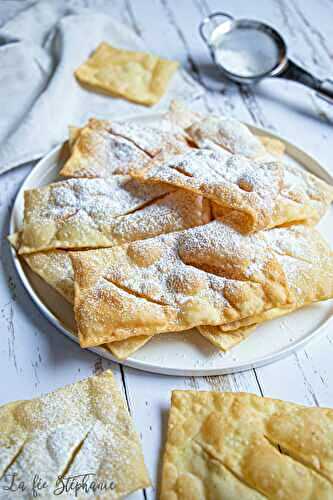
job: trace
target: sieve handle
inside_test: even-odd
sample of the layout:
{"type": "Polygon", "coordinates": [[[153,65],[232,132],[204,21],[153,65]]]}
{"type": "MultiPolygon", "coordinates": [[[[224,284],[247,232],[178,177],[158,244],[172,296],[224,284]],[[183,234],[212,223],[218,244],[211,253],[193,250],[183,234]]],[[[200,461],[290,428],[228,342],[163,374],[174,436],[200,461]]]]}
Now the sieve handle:
{"type": "Polygon", "coordinates": [[[316,77],[292,61],[288,59],[285,69],[277,76],[301,83],[302,84],[315,90],[318,96],[330,103],[333,104],[333,80],[327,79],[321,80],[316,77]]]}
{"type": "Polygon", "coordinates": [[[230,15],[222,12],[216,12],[211,14],[203,19],[199,26],[199,32],[203,40],[209,47],[211,46],[210,39],[212,32],[218,25],[218,19],[224,19],[224,22],[228,20],[233,22],[234,18],[230,15]]]}

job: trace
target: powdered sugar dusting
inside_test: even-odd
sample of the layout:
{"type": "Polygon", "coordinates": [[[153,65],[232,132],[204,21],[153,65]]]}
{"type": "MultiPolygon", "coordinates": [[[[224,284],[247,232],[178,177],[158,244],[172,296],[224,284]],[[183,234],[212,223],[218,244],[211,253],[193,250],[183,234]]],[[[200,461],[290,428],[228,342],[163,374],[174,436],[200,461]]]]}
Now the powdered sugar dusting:
{"type": "Polygon", "coordinates": [[[125,176],[114,176],[108,179],[75,179],[54,183],[34,191],[38,194],[38,204],[28,207],[28,211],[25,215],[25,222],[42,224],[46,219],[56,220],[65,219],[80,211],[84,212],[94,219],[96,223],[106,223],[117,216],[126,214],[169,191],[165,186],[158,185],[150,186],[138,182],[125,176]]]}
{"type": "Polygon", "coordinates": [[[125,216],[118,217],[107,227],[103,225],[101,228],[104,234],[112,237],[118,244],[122,244],[126,242],[144,239],[164,233],[174,232],[190,227],[198,226],[209,221],[210,215],[210,208],[208,202],[200,196],[191,193],[178,190],[162,197],[155,202],[146,206],[139,210],[125,216]]]}
{"type": "Polygon", "coordinates": [[[166,144],[179,141],[184,142],[184,134],[179,134],[178,130],[170,126],[170,131],[167,126],[161,127],[151,127],[129,122],[124,122],[120,123],[112,122],[110,126],[112,133],[122,136],[131,141],[148,154],[153,157],[161,151],[166,144]]]}
{"type": "Polygon", "coordinates": [[[158,180],[176,186],[187,188],[205,195],[223,206],[251,213],[260,220],[269,218],[272,213],[276,203],[276,199],[280,189],[282,180],[282,170],[277,162],[256,162],[237,155],[232,155],[227,152],[218,152],[205,149],[190,151],[184,154],[180,154],[163,161],[154,160],[142,173],[143,178],[147,180],[158,180]]]}
{"type": "Polygon", "coordinates": [[[200,148],[204,148],[208,147],[212,144],[222,147],[234,154],[239,154],[249,158],[257,158],[265,155],[266,151],[259,139],[242,123],[230,117],[223,117],[210,115],[197,122],[187,129],[188,134],[200,148]]]}
{"type": "MultiPolygon", "coordinates": [[[[89,481],[114,483],[114,489],[103,492],[99,491],[99,498],[116,498],[146,485],[148,481],[138,440],[123,402],[113,380],[111,372],[105,372],[100,376],[91,378],[64,388],[35,400],[22,402],[14,411],[17,424],[25,434],[26,440],[22,451],[9,469],[8,474],[16,473],[28,485],[32,480],[31,474],[37,474],[48,483],[48,487],[39,492],[42,498],[50,498],[53,494],[58,476],[64,476],[91,474],[89,481]]],[[[96,497],[96,491],[81,492],[80,497],[96,497]]],[[[20,493],[20,499],[31,498],[31,490],[20,493]]],[[[69,498],[75,498],[74,491],[69,491],[69,498]]]]}
{"type": "Polygon", "coordinates": [[[109,177],[110,175],[127,173],[131,169],[137,167],[143,167],[151,157],[130,141],[123,137],[114,135],[101,126],[95,127],[91,127],[88,125],[79,131],[78,138],[72,147],[72,154],[60,173],[67,176],[82,177],[109,177]]]}
{"type": "Polygon", "coordinates": [[[333,258],[331,250],[318,231],[310,227],[300,225],[296,225],[288,228],[275,228],[269,231],[263,233],[265,240],[269,246],[275,253],[279,262],[284,270],[287,281],[290,288],[294,294],[296,303],[300,305],[330,297],[333,291],[333,281],[330,276],[333,276],[333,258]]]}
{"type": "MultiPolygon", "coordinates": [[[[145,300],[152,308],[152,314],[164,314],[165,306],[170,313],[161,331],[168,331],[176,329],[179,320],[178,329],[184,329],[201,324],[219,324],[240,316],[253,314],[265,307],[272,301],[277,303],[286,301],[286,295],[283,290],[274,296],[268,292],[270,286],[265,267],[268,262],[274,259],[260,236],[246,237],[217,221],[203,226],[134,243],[126,247],[118,247],[114,256],[104,251],[94,251],[76,255],[76,259],[81,259],[80,268],[84,270],[85,266],[94,269],[95,282],[92,288],[80,295],[82,300],[79,321],[89,331],[89,322],[104,324],[109,324],[103,315],[105,310],[112,311],[112,318],[117,313],[117,320],[111,325],[114,332],[120,324],[130,326],[145,300]],[[109,293],[117,292],[117,299],[113,300],[109,293]],[[256,257],[259,263],[251,268],[256,257]],[[100,306],[106,299],[108,306],[100,306]],[[249,252],[253,260],[248,258],[249,252]],[[117,309],[113,310],[116,302],[117,309]]],[[[135,334],[144,334],[139,325],[135,334]]],[[[150,315],[147,325],[155,324],[150,315]]]]}
{"type": "Polygon", "coordinates": [[[114,176],[108,179],[75,179],[53,184],[27,194],[26,201],[25,222],[22,241],[21,252],[51,248],[76,248],[100,246],[105,247],[139,239],[143,239],[163,233],[182,230],[188,227],[200,225],[208,221],[210,217],[210,204],[200,196],[187,192],[174,191],[170,188],[157,184],[149,185],[121,176],[114,176]]]}

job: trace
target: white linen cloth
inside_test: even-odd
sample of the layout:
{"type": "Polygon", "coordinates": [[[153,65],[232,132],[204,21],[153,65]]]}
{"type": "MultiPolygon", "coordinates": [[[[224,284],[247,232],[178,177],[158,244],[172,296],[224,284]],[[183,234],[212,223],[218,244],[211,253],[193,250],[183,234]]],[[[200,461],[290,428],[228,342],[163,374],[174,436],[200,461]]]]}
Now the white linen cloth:
{"type": "Polygon", "coordinates": [[[150,50],[135,33],[109,16],[80,6],[80,1],[62,0],[40,0],[22,11],[0,29],[0,174],[23,163],[40,158],[53,147],[65,140],[68,134],[68,125],[80,125],[92,116],[106,118],[154,112],[166,108],[171,99],[177,98],[187,100],[195,99],[203,93],[200,87],[183,69],[177,71],[171,82],[169,90],[160,103],[152,108],[148,108],[119,99],[89,91],[80,86],[73,73],[76,68],[87,59],[100,42],[105,41],[117,47],[133,50],[150,50]]]}

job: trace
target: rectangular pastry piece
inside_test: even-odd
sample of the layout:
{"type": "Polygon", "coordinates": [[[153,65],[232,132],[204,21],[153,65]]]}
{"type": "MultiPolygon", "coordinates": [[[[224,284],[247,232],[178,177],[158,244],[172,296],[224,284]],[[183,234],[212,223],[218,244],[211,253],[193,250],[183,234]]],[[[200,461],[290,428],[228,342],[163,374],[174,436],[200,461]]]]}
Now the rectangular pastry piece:
{"type": "Polygon", "coordinates": [[[150,106],[158,102],[166,92],[170,81],[179,66],[178,62],[164,59],[152,54],[144,52],[132,51],[114,47],[103,41],[96,49],[92,55],[75,71],[75,75],[78,80],[85,85],[94,90],[101,91],[116,97],[121,97],[134,102],[145,105],[150,106]]]}
{"type": "Polygon", "coordinates": [[[261,235],[244,236],[219,221],[215,221],[203,226],[113,248],[71,253],[75,277],[75,313],[81,346],[86,347],[140,335],[149,335],[169,331],[181,331],[200,325],[216,325],[226,323],[257,314],[262,311],[290,303],[293,299],[290,293],[283,270],[274,253],[265,243],[261,235]]]}
{"type": "Polygon", "coordinates": [[[25,204],[21,243],[19,250],[21,254],[57,248],[65,248],[69,249],[82,248],[109,247],[161,234],[180,230],[205,223],[210,220],[210,203],[201,197],[187,192],[176,191],[164,185],[151,185],[143,184],[126,176],[115,176],[107,179],[74,179],[53,183],[43,187],[25,191],[25,204]]]}
{"type": "Polygon", "coordinates": [[[260,397],[252,394],[184,391],[173,391],[168,426],[167,442],[165,448],[162,473],[161,500],[213,499],[250,500],[269,499],[273,500],[318,499],[333,499],[333,409],[312,408],[278,400],[260,397]]]}
{"type": "MultiPolygon", "coordinates": [[[[32,271],[39,275],[44,281],[64,297],[70,304],[74,304],[74,273],[69,251],[57,249],[48,251],[31,253],[22,255],[22,257],[32,271]]],[[[226,350],[241,341],[246,332],[254,330],[256,326],[241,328],[235,330],[226,332],[219,330],[219,327],[201,327],[199,331],[203,336],[219,349],[226,350]]],[[[127,358],[147,343],[151,338],[151,336],[137,336],[130,338],[110,343],[102,346],[109,350],[117,359],[122,360],[127,358]]],[[[9,238],[15,248],[15,241],[18,237],[18,233],[9,238]]]]}
{"type": "MultiPolygon", "coordinates": [[[[47,251],[21,255],[32,271],[39,275],[44,281],[64,297],[70,304],[74,304],[74,273],[69,251],[58,249],[47,251]]],[[[256,326],[245,327],[234,330],[238,326],[231,323],[230,325],[225,325],[227,331],[222,331],[222,327],[199,327],[199,332],[215,346],[224,351],[229,349],[242,340],[250,333],[255,330],[256,326]],[[230,327],[233,331],[228,331],[230,327]]],[[[122,360],[127,358],[147,343],[153,337],[149,336],[136,336],[134,337],[109,343],[102,346],[110,351],[117,359],[122,360]]],[[[18,233],[9,238],[14,247],[18,233]]],[[[277,308],[271,311],[281,311],[277,308]]],[[[253,321],[250,317],[249,322],[253,321]]]]}
{"type": "Polygon", "coordinates": [[[269,228],[288,223],[306,221],[318,221],[333,200],[333,187],[312,175],[292,166],[284,165],[277,161],[257,161],[238,155],[234,155],[222,150],[218,151],[207,149],[193,149],[182,154],[178,154],[172,157],[157,156],[141,170],[137,169],[130,174],[136,178],[146,182],[165,183],[169,185],[194,192],[212,200],[216,204],[215,216],[220,217],[232,224],[239,230],[246,233],[269,228]]]}
{"type": "MultiPolygon", "coordinates": [[[[281,189],[277,196],[269,227],[274,227],[286,224],[297,223],[316,224],[327,211],[333,199],[333,187],[317,177],[297,167],[290,164],[283,164],[283,176],[281,189]]],[[[214,203],[212,204],[214,218],[220,218],[240,231],[244,231],[247,223],[247,217],[239,211],[230,209],[214,203]]]]}
{"type": "MultiPolygon", "coordinates": [[[[180,103],[175,103],[171,106],[171,110],[150,126],[143,126],[133,122],[124,122],[120,123],[104,120],[90,119],[83,128],[70,127],[69,140],[70,156],[61,170],[60,175],[71,177],[106,177],[117,174],[125,174],[136,169],[141,169],[155,156],[162,151],[167,154],[181,153],[188,149],[188,143],[195,144],[184,127],[194,120],[197,115],[188,110],[184,110],[180,103]]],[[[269,159],[269,152],[278,157],[283,154],[284,148],[282,143],[267,137],[258,138],[252,134],[246,126],[231,119],[242,132],[233,136],[233,140],[240,141],[238,146],[231,149],[235,152],[243,149],[250,149],[254,142],[263,154],[259,157],[269,159]]],[[[215,143],[207,142],[206,147],[215,143]]],[[[215,149],[220,147],[215,145],[215,149]]]]}
{"type": "Polygon", "coordinates": [[[238,155],[232,155],[225,150],[216,151],[208,149],[193,149],[184,153],[166,157],[162,154],[156,157],[145,167],[141,170],[136,169],[129,174],[144,182],[152,182],[163,183],[199,194],[228,209],[236,210],[243,216],[244,232],[252,232],[272,225],[272,219],[277,197],[281,189],[283,176],[283,171],[278,161],[266,162],[257,162],[238,155]]]}
{"type": "MultiPolygon", "coordinates": [[[[69,252],[61,249],[32,253],[22,255],[22,257],[31,270],[34,272],[59,293],[71,304],[74,305],[74,272],[69,252]]],[[[131,339],[122,340],[111,344],[106,344],[102,346],[110,351],[117,359],[122,360],[127,358],[148,342],[151,336],[138,336],[131,339]]],[[[20,233],[15,233],[9,237],[10,243],[17,249],[20,244],[20,233]]]]}
{"type": "MultiPolygon", "coordinates": [[[[186,124],[186,132],[189,138],[194,141],[197,146],[216,149],[216,146],[221,147],[234,154],[238,154],[254,159],[268,159],[270,154],[278,158],[283,156],[285,146],[281,141],[264,136],[256,136],[242,123],[232,118],[211,115],[207,116],[195,114],[179,103],[172,103],[170,114],[176,122],[186,124]]],[[[315,224],[326,211],[333,198],[333,188],[325,182],[308,172],[288,163],[283,163],[283,179],[281,191],[278,196],[272,217],[273,221],[270,227],[277,226],[289,222],[309,221],[315,224]]],[[[234,212],[233,217],[234,221],[238,227],[242,227],[240,212],[234,212]]],[[[217,206],[217,210],[224,210],[217,206]]],[[[229,221],[233,218],[229,216],[229,221]]]]}
{"type": "Polygon", "coordinates": [[[317,230],[311,227],[299,225],[289,227],[272,229],[261,233],[267,245],[273,250],[279,263],[283,269],[290,289],[294,297],[293,304],[264,311],[256,315],[219,326],[199,326],[200,333],[222,350],[227,350],[246,338],[255,328],[260,323],[289,313],[301,307],[320,301],[329,299],[333,297],[333,252],[317,230]]]}
{"type": "Polygon", "coordinates": [[[260,139],[251,132],[248,127],[237,120],[230,117],[212,115],[208,115],[198,120],[186,129],[189,136],[199,148],[204,148],[215,149],[221,147],[233,154],[238,154],[251,159],[263,158],[267,155],[267,151],[260,139]]]}
{"type": "Polygon", "coordinates": [[[126,122],[118,123],[113,121],[90,119],[86,125],[80,129],[71,127],[69,139],[70,156],[61,170],[59,174],[69,177],[107,177],[117,174],[125,174],[136,168],[141,168],[162,150],[175,150],[186,147],[186,132],[169,120],[163,119],[155,126],[146,126],[133,122],[126,122]]]}
{"type": "Polygon", "coordinates": [[[110,370],[101,374],[62,388],[36,399],[14,402],[0,407],[0,477],[6,475],[8,481],[15,472],[19,479],[25,482],[27,490],[20,492],[20,500],[32,498],[32,493],[29,489],[33,475],[37,474],[48,484],[41,492],[41,498],[54,498],[54,490],[61,488],[61,483],[56,479],[70,476],[90,474],[87,483],[95,481],[108,487],[104,490],[84,492],[83,496],[89,498],[112,499],[120,498],[134,491],[150,485],[139,440],[128,412],[110,370]]]}
{"type": "MultiPolygon", "coordinates": [[[[36,273],[63,296],[70,304],[74,304],[74,272],[70,256],[68,251],[60,250],[52,250],[45,252],[39,252],[23,255],[24,260],[29,266],[36,273]]],[[[127,358],[143,346],[150,340],[151,336],[138,336],[131,339],[121,340],[117,342],[113,342],[102,346],[109,350],[116,358],[122,360],[127,358]]]]}
{"type": "Polygon", "coordinates": [[[204,148],[215,149],[222,148],[234,154],[239,154],[253,159],[264,158],[268,159],[270,154],[279,158],[284,154],[285,148],[284,143],[276,139],[264,135],[257,136],[243,123],[231,117],[212,115],[207,115],[190,110],[183,102],[173,100],[170,105],[170,108],[166,116],[169,120],[185,130],[188,140],[192,142],[199,148],[204,148]]]}

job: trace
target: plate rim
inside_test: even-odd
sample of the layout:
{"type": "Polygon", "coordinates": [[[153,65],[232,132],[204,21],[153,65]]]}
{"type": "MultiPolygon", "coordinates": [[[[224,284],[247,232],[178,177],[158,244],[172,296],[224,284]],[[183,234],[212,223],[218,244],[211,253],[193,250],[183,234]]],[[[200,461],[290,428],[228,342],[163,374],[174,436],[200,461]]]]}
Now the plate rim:
{"type": "MultiPolygon", "coordinates": [[[[292,342],[276,352],[232,367],[188,369],[184,368],[168,368],[150,364],[146,361],[137,360],[130,357],[123,360],[118,359],[105,349],[101,347],[86,348],[86,350],[119,364],[147,372],[172,376],[206,376],[223,375],[242,372],[250,369],[257,368],[276,362],[300,349],[309,343],[320,339],[333,316],[331,315],[308,335],[292,342]]],[[[61,320],[46,306],[28,279],[21,261],[14,248],[10,244],[10,251],[15,269],[25,290],[34,304],[48,321],[69,339],[79,345],[79,339],[62,324],[61,320]]],[[[291,156],[298,159],[306,170],[323,179],[333,185],[333,176],[313,157],[300,148],[291,143],[281,135],[266,129],[243,122],[247,127],[257,135],[264,135],[282,141],[285,145],[291,156]]],[[[16,231],[15,222],[16,206],[36,168],[43,168],[44,164],[50,163],[53,157],[58,155],[64,144],[64,142],[54,147],[43,157],[39,160],[22,182],[16,194],[12,207],[9,222],[9,235],[16,231]]],[[[119,120],[149,120],[160,119],[163,113],[153,113],[155,114],[126,116],[119,120]]]]}

